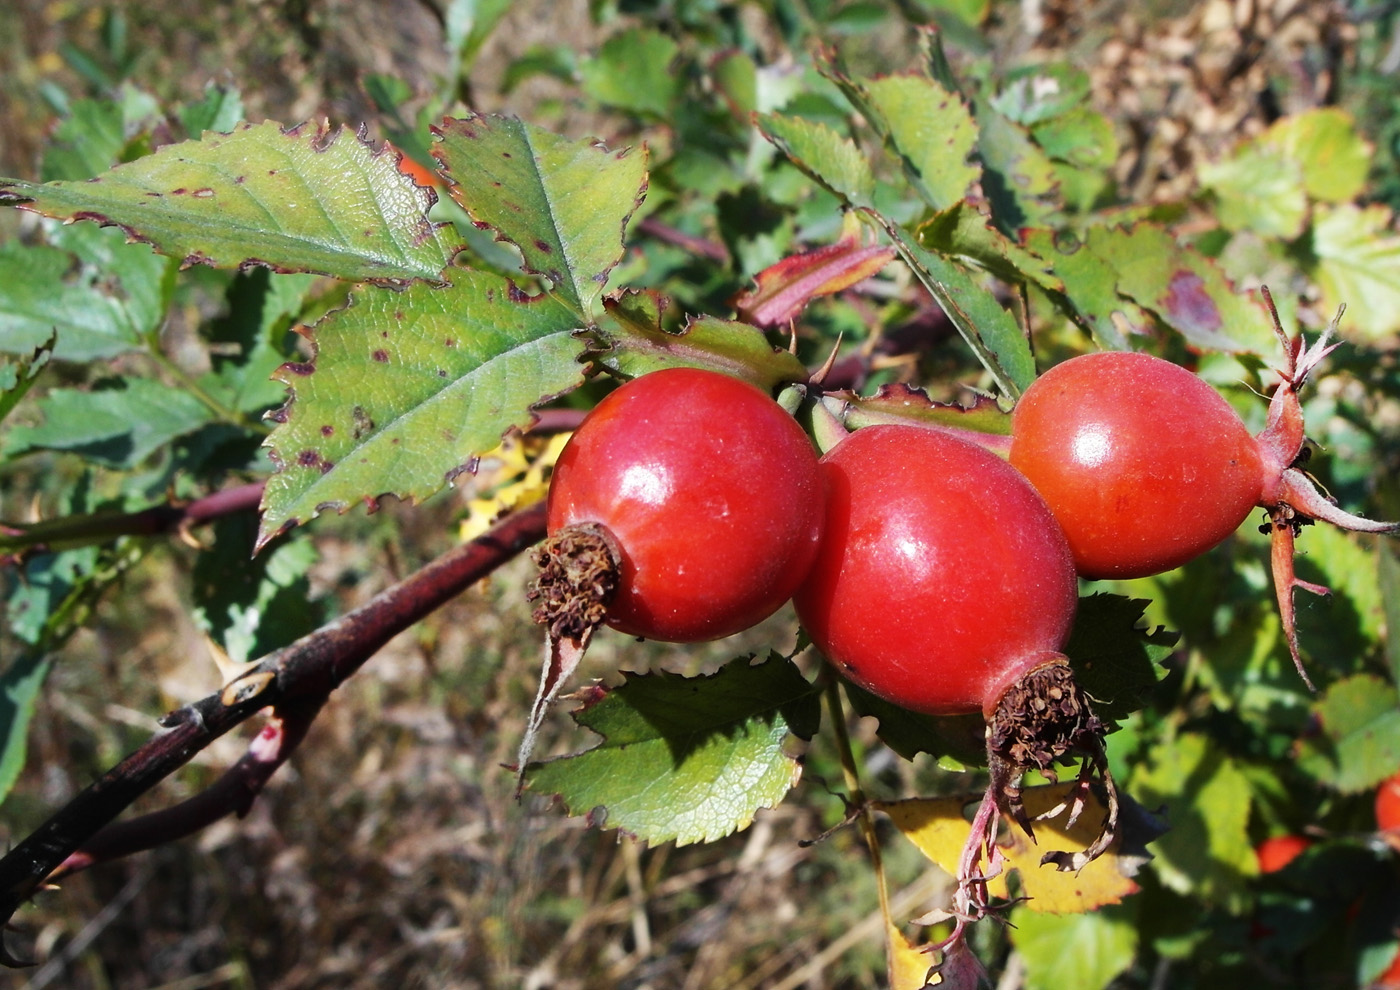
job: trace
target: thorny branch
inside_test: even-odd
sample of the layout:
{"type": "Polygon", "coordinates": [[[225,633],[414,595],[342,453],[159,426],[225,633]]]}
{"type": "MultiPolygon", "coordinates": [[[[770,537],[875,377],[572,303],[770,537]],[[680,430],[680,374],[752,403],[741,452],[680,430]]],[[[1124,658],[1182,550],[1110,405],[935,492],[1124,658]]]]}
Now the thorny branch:
{"type": "MultiPolygon", "coordinates": [[[[0,860],[0,925],[4,925],[62,863],[68,872],[81,867],[83,851],[94,859],[123,843],[130,852],[175,837],[107,832],[94,849],[85,848],[131,803],[218,738],[269,706],[287,737],[279,748],[294,748],[293,733],[303,733],[327,696],[393,637],[542,538],[545,532],[544,505],[538,504],[503,519],[482,536],[447,553],[358,608],[284,648],[271,653],[221,691],[161,718],[163,730],[74,798],[0,860]]],[[[271,774],[276,765],[259,769],[248,767],[215,784],[230,814],[250,801],[247,772],[271,774]]],[[[145,816],[148,828],[187,827],[197,815],[209,815],[213,809],[194,806],[167,818],[145,816]]],[[[0,964],[23,965],[0,944],[0,964]]],[[[251,751],[253,761],[265,757],[251,751]]]]}

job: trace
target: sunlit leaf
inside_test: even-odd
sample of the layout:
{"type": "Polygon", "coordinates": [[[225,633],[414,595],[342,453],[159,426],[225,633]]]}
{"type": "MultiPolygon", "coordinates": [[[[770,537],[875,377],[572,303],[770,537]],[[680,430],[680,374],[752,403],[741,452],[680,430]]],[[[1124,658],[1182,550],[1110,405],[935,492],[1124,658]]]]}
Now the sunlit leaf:
{"type": "Polygon", "coordinates": [[[664,117],[680,90],[683,80],[673,66],[681,49],[675,40],[653,29],[634,28],[608,38],[593,57],[583,62],[579,70],[584,91],[603,104],[635,113],[664,117]]]}
{"type": "Polygon", "coordinates": [[[789,256],[755,275],[756,286],[741,293],[734,299],[733,304],[740,318],[760,326],[781,328],[797,317],[811,299],[840,292],[878,273],[896,254],[895,249],[886,245],[862,245],[853,235],[829,245],[789,256]]]}
{"type": "Polygon", "coordinates": [[[867,158],[851,140],[842,136],[823,123],[775,114],[760,114],[756,118],[760,131],[800,168],[839,197],[855,205],[869,205],[874,192],[874,177],[867,158]]]}
{"type": "Polygon", "coordinates": [[[1303,749],[1302,766],[1327,785],[1344,794],[1355,794],[1371,790],[1400,766],[1400,697],[1395,686],[1371,674],[1356,674],[1333,684],[1313,706],[1321,728],[1321,735],[1307,740],[1303,749]]]}
{"type": "Polygon", "coordinates": [[[447,169],[463,203],[475,221],[490,226],[521,250],[527,271],[543,276],[578,314],[591,319],[610,272],[622,258],[627,223],[645,195],[647,181],[645,149],[610,150],[593,141],[573,141],[513,118],[476,115],[445,120],[436,130],[441,139],[434,152],[447,169]]]}
{"type": "Polygon", "coordinates": [[[315,361],[284,365],[277,378],[293,388],[293,399],[268,442],[279,469],[267,482],[261,543],[288,526],[308,520],[327,508],[344,509],[389,493],[403,499],[423,499],[446,487],[476,456],[494,448],[506,430],[529,423],[531,405],[578,385],[583,368],[574,361],[584,345],[573,336],[578,317],[554,296],[525,297],[510,281],[490,274],[463,271],[445,288],[420,282],[405,290],[368,288],[314,327],[315,361]]]}
{"type": "Polygon", "coordinates": [[[715,840],[749,825],[758,809],[776,805],[800,776],[801,766],[789,749],[789,736],[809,739],[819,725],[819,696],[790,660],[774,657],[755,665],[745,658],[731,662],[712,675],[689,678],[667,672],[630,676],[622,686],[609,691],[594,689],[583,692],[584,706],[573,715],[578,723],[604,737],[596,748],[530,766],[525,776],[532,791],[560,794],[571,814],[588,814],[595,825],[619,829],[652,843],[674,840],[679,844],[715,840]]]}
{"type": "Polygon", "coordinates": [[[977,142],[977,126],[961,98],[944,90],[937,82],[925,76],[913,74],[899,74],[859,81],[858,85],[865,92],[867,105],[878,114],[877,125],[900,160],[911,186],[934,209],[946,209],[962,201],[982,172],[968,161],[977,142]]]}
{"type": "Polygon", "coordinates": [[[1393,213],[1380,203],[1361,207],[1349,203],[1333,207],[1318,205],[1313,227],[1312,248],[1317,259],[1315,277],[1322,292],[1319,309],[1332,314],[1342,303],[1347,306],[1346,324],[1348,332],[1369,340],[1375,340],[1400,330],[1400,235],[1395,234],[1393,213]]]}
{"type": "Polygon", "coordinates": [[[1025,987],[1029,990],[1061,990],[1072,987],[1076,990],[1101,990],[1132,965],[1136,958],[1139,940],[1138,926],[1132,917],[1112,910],[1057,916],[1036,913],[1029,904],[1013,910],[1010,920],[1013,930],[1013,943],[1026,964],[1025,987]]]}
{"type": "Polygon", "coordinates": [[[1372,147],[1358,134],[1352,115],[1338,107],[1319,107],[1281,118],[1272,125],[1261,140],[1275,147],[1301,167],[1303,183],[1308,195],[1316,200],[1338,203],[1350,201],[1361,194],[1365,186],[1371,162],[1372,147]]]}
{"type": "Polygon", "coordinates": [[[1308,207],[1302,166],[1276,148],[1249,142],[1220,163],[1204,163],[1198,170],[1200,184],[1214,195],[1215,214],[1222,226],[1231,231],[1249,230],[1264,236],[1290,240],[1299,236],[1304,229],[1308,207]]]}
{"type": "MultiPolygon", "coordinates": [[[[1053,865],[1041,865],[1043,855],[1053,851],[1081,852],[1096,839],[1107,812],[1097,798],[1091,798],[1074,826],[1066,826],[1070,812],[1068,806],[1052,819],[1034,821],[1035,843],[1016,827],[1008,828],[998,840],[1007,861],[1007,871],[989,882],[989,894],[1000,899],[1009,896],[1009,871],[1016,870],[1027,907],[1036,912],[1067,913],[1080,912],[1119,902],[1139,888],[1132,878],[1139,862],[1119,859],[1116,845],[1078,872],[1057,870],[1053,865]]],[[[952,875],[956,875],[960,855],[970,833],[970,824],[963,813],[967,797],[889,801],[878,806],[924,855],[952,875]]],[[[1067,783],[1026,787],[1022,792],[1026,811],[1032,819],[1059,806],[1074,785],[1067,783]]]]}
{"type": "Polygon", "coordinates": [[[130,237],[149,242],[158,252],[190,263],[237,269],[258,263],[282,271],[317,272],[345,279],[393,282],[439,278],[457,250],[454,234],[426,219],[432,196],[398,170],[395,156],[374,148],[350,131],[303,126],[286,130],[270,121],[169,146],[83,182],[34,183],[15,180],[0,181],[0,201],[52,217],[120,226],[130,237]]]}

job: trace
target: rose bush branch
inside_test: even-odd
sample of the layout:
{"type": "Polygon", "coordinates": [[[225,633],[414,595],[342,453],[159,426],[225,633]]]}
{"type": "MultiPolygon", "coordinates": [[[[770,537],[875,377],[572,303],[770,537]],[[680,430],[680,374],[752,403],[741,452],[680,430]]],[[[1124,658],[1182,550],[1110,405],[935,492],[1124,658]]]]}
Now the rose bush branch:
{"type": "MultiPolygon", "coordinates": [[[[220,691],[163,717],[159,733],[65,805],[0,860],[0,924],[5,924],[59,866],[150,788],[182,766],[212,742],[269,705],[285,713],[316,706],[394,636],[544,537],[544,507],[541,503],[507,517],[482,536],[452,550],[353,611],[264,658],[220,691]]],[[[0,946],[0,962],[12,966],[20,963],[0,946]]]]}

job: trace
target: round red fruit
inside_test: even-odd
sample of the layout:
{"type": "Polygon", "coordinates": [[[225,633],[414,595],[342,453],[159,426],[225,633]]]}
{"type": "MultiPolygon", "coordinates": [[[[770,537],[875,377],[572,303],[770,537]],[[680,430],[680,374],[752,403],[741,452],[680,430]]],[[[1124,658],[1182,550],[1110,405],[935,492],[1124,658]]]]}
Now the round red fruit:
{"type": "Polygon", "coordinates": [[[1265,839],[1256,846],[1255,852],[1260,874],[1269,874],[1281,870],[1312,845],[1312,841],[1302,836],[1289,834],[1265,839]]]}
{"type": "Polygon", "coordinates": [[[606,623],[626,633],[671,642],[696,642],[734,634],[768,617],[789,599],[816,557],[823,521],[823,492],[816,454],[808,437],[788,414],[759,388],[726,375],[697,369],[669,369],[641,376],[610,393],[586,418],[565,447],[554,469],[547,508],[550,539],[580,527],[601,527],[616,565],[616,588],[606,606],[606,623]]]}
{"type": "Polygon", "coordinates": [[[794,600],[800,619],[818,648],[852,681],[890,702],[925,713],[991,712],[1008,687],[1035,666],[1059,660],[1077,605],[1076,577],[1068,545],[1042,499],[1016,471],[998,457],[973,444],[939,432],[911,426],[883,425],[860,429],[836,445],[821,461],[827,485],[827,522],[820,555],[794,600]]]}
{"type": "Polygon", "coordinates": [[[1375,794],[1375,815],[1378,828],[1384,831],[1400,831],[1400,772],[1383,781],[1375,794]]]}
{"type": "Polygon", "coordinates": [[[1171,570],[1211,548],[1233,533],[1262,498],[1267,475],[1257,444],[1231,406],[1205,382],[1176,364],[1143,353],[1105,352],[1078,356],[1047,371],[1028,388],[1015,406],[1010,461],[1040,492],[1063,527],[1080,573],[1089,578],[1131,578],[1171,570]]]}

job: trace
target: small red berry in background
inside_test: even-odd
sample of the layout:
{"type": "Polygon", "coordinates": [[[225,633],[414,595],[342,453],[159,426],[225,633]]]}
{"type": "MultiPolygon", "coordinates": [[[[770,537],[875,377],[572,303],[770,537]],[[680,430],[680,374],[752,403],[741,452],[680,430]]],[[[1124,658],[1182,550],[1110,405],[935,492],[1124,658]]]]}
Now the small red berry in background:
{"type": "Polygon", "coordinates": [[[1397,773],[1383,782],[1377,790],[1375,797],[1375,816],[1378,829],[1400,833],[1400,773],[1397,773]]]}
{"type": "Polygon", "coordinates": [[[1313,841],[1299,835],[1290,834],[1268,838],[1254,847],[1260,874],[1274,873],[1282,869],[1313,845],[1313,841]]]}

